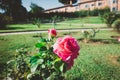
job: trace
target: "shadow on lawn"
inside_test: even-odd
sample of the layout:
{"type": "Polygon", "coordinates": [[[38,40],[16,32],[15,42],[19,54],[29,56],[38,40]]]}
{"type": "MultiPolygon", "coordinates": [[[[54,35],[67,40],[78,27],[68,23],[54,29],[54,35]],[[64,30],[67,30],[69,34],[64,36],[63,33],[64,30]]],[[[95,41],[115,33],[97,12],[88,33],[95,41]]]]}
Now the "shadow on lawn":
{"type": "MultiPolygon", "coordinates": [[[[120,42],[119,42],[115,39],[91,39],[86,43],[97,43],[110,44],[120,44],[120,42]]],[[[80,41],[84,42],[84,38],[80,38],[80,39],[77,40],[80,41]]]]}
{"type": "Polygon", "coordinates": [[[3,80],[5,78],[6,70],[6,63],[0,63],[0,80],[3,80]]]}
{"type": "Polygon", "coordinates": [[[4,30],[11,30],[22,29],[26,29],[22,27],[8,27],[4,30]]]}
{"type": "Polygon", "coordinates": [[[0,28],[0,30],[13,30],[22,29],[26,29],[22,27],[7,27],[5,28],[0,28]]]}

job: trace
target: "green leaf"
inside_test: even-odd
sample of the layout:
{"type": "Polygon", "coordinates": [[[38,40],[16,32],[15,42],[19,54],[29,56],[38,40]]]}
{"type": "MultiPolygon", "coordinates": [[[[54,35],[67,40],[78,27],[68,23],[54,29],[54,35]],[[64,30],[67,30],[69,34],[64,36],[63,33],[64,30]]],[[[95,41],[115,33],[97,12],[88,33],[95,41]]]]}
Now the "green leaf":
{"type": "Polygon", "coordinates": [[[64,68],[64,63],[62,63],[62,64],[59,69],[60,69],[61,72],[63,72],[64,68]]]}
{"type": "Polygon", "coordinates": [[[51,61],[47,60],[47,64],[48,66],[51,65],[51,61]]]}
{"type": "Polygon", "coordinates": [[[60,60],[62,59],[58,58],[53,62],[55,62],[62,61],[60,60]]]}
{"type": "Polygon", "coordinates": [[[40,40],[38,41],[43,42],[47,42],[45,38],[40,38],[40,40]]]}
{"type": "Polygon", "coordinates": [[[41,42],[34,45],[38,48],[40,48],[46,45],[46,43],[45,42],[41,42]]]}
{"type": "Polygon", "coordinates": [[[31,69],[31,72],[35,72],[38,66],[44,62],[44,60],[40,58],[41,56],[41,54],[35,54],[32,58],[31,56],[30,63],[31,68],[30,66],[31,69]]]}
{"type": "Polygon", "coordinates": [[[53,47],[51,47],[50,46],[49,51],[53,52],[53,47]]]}
{"type": "Polygon", "coordinates": [[[31,67],[31,72],[33,72],[33,74],[36,70],[39,64],[35,63],[32,63],[30,69],[31,67]]]}
{"type": "Polygon", "coordinates": [[[38,50],[41,51],[46,51],[48,49],[44,46],[43,46],[38,50]]]}
{"type": "Polygon", "coordinates": [[[35,55],[31,57],[30,62],[31,63],[33,63],[37,61],[37,59],[39,59],[41,55],[42,54],[35,54],[35,55]]]}
{"type": "Polygon", "coordinates": [[[58,58],[54,61],[53,65],[54,63],[54,68],[58,71],[63,71],[64,65],[60,58],[58,58]]]}
{"type": "Polygon", "coordinates": [[[41,67],[44,68],[45,68],[45,65],[43,63],[41,67]]]}
{"type": "Polygon", "coordinates": [[[10,60],[6,63],[9,64],[13,64],[11,63],[15,64],[16,61],[14,60],[10,60]]]}
{"type": "Polygon", "coordinates": [[[55,79],[55,75],[57,74],[53,73],[45,80],[54,80],[55,79]]]}
{"type": "Polygon", "coordinates": [[[42,59],[38,59],[37,62],[37,64],[41,64],[45,61],[42,59]]]}
{"type": "Polygon", "coordinates": [[[33,74],[31,73],[27,75],[27,79],[30,80],[30,78],[31,78],[33,74]]]}
{"type": "Polygon", "coordinates": [[[40,64],[41,64],[45,61],[42,59],[35,59],[34,62],[31,63],[31,72],[35,72],[40,64]]]}

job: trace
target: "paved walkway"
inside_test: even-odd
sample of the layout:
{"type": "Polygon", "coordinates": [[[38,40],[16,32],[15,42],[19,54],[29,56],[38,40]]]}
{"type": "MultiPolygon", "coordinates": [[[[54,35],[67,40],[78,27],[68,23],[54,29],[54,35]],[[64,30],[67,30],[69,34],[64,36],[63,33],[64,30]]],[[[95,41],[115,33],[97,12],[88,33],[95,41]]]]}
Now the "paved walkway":
{"type": "MultiPolygon", "coordinates": [[[[33,31],[21,31],[17,32],[19,31],[15,32],[5,32],[7,33],[3,32],[5,33],[0,33],[0,36],[11,35],[25,34],[29,34],[38,33],[46,33],[48,31],[46,30],[37,30],[33,31]]],[[[92,30],[89,28],[77,28],[73,29],[62,29],[56,30],[59,32],[72,32],[86,30],[92,30]]],[[[111,28],[100,28],[100,30],[114,30],[111,28]]]]}

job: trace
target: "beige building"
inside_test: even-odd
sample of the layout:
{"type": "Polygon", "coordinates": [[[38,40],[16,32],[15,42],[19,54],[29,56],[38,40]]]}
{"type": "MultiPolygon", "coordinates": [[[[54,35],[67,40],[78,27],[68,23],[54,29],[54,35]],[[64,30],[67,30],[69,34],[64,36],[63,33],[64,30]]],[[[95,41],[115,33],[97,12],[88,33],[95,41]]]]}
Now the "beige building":
{"type": "Polygon", "coordinates": [[[120,0],[79,0],[77,5],[68,5],[60,7],[49,9],[44,11],[45,13],[56,12],[73,12],[83,10],[89,10],[100,9],[104,9],[105,7],[109,7],[111,11],[120,11],[120,0]]]}
{"type": "Polygon", "coordinates": [[[71,12],[80,11],[75,8],[79,6],[78,5],[74,6],[76,5],[72,6],[74,5],[67,5],[65,6],[60,7],[49,9],[44,11],[45,13],[58,12],[71,12]]]}

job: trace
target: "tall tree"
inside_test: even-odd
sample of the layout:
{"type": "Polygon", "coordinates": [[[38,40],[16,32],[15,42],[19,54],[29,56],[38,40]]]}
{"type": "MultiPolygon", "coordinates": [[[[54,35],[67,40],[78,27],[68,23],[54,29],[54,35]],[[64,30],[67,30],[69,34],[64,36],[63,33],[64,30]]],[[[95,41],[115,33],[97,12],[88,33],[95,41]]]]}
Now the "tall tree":
{"type": "Polygon", "coordinates": [[[22,1],[20,0],[0,0],[0,9],[4,10],[5,14],[12,17],[14,21],[19,20],[26,16],[27,11],[22,5],[22,1]]]}
{"type": "Polygon", "coordinates": [[[65,5],[71,5],[77,2],[79,0],[58,0],[59,2],[65,5]]]}
{"type": "Polygon", "coordinates": [[[39,13],[43,10],[44,10],[44,9],[36,4],[32,3],[31,2],[30,8],[31,8],[30,12],[34,14],[39,13]]]}

